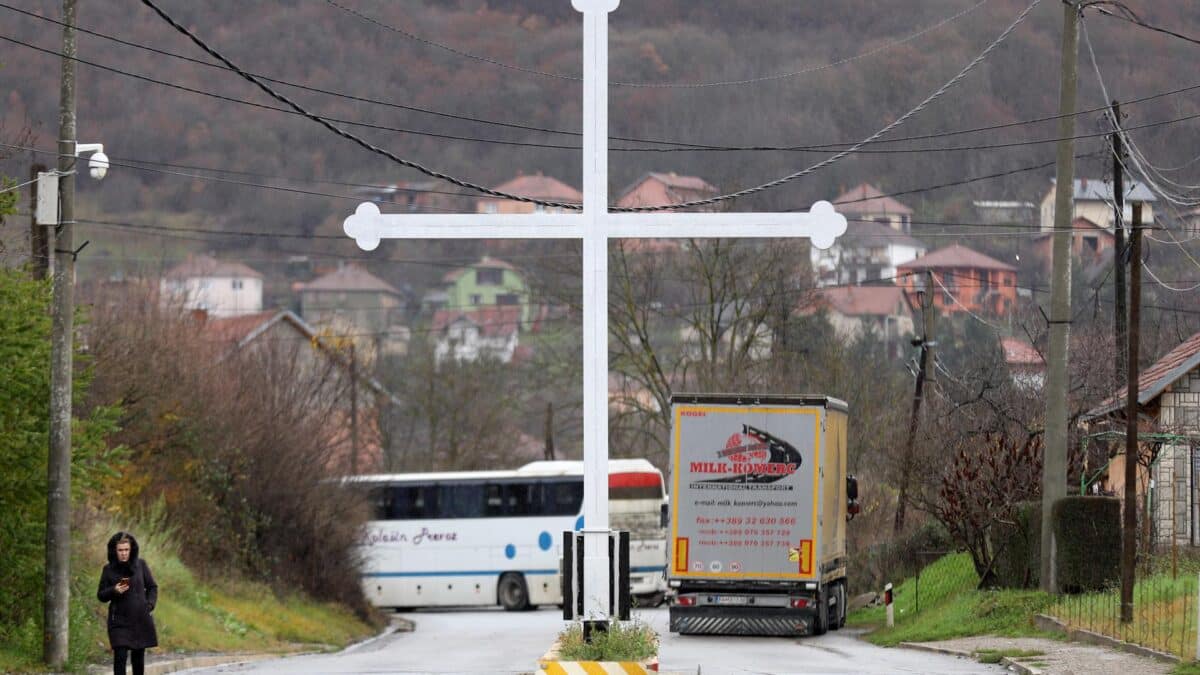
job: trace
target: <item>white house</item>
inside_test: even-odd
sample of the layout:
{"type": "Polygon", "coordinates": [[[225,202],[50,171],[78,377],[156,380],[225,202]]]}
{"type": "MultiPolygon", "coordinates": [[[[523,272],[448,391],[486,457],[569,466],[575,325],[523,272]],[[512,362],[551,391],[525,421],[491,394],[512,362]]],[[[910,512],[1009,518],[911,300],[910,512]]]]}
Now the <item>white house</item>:
{"type": "Polygon", "coordinates": [[[439,309],[434,314],[432,328],[436,340],[435,349],[435,359],[440,365],[447,357],[459,361],[475,361],[485,357],[495,358],[503,363],[511,362],[518,345],[518,335],[521,322],[521,307],[517,305],[495,305],[463,310],[439,309]]]}
{"type": "Polygon", "coordinates": [[[913,261],[927,252],[928,247],[918,240],[886,224],[878,222],[848,222],[846,232],[827,251],[811,247],[812,268],[817,286],[825,286],[855,284],[872,281],[894,279],[899,265],[913,261]]]}
{"type": "MultiPolygon", "coordinates": [[[[1105,229],[1110,231],[1114,228],[1113,189],[1113,182],[1086,178],[1080,178],[1073,181],[1073,212],[1071,220],[1082,217],[1087,219],[1105,229]]],[[[1132,221],[1132,202],[1143,202],[1142,222],[1148,224],[1154,221],[1152,205],[1158,200],[1145,184],[1132,180],[1125,183],[1125,204],[1123,212],[1126,225],[1132,221]]],[[[1052,185],[1041,201],[1040,210],[1040,231],[1053,231],[1055,215],[1055,189],[1053,180],[1052,185]]]]}
{"type": "Polygon", "coordinates": [[[189,256],[185,261],[167,271],[160,282],[160,296],[163,303],[178,306],[190,310],[204,310],[208,315],[219,318],[258,313],[262,311],[263,297],[263,278],[260,273],[243,264],[235,262],[223,262],[208,256],[189,256]]]}

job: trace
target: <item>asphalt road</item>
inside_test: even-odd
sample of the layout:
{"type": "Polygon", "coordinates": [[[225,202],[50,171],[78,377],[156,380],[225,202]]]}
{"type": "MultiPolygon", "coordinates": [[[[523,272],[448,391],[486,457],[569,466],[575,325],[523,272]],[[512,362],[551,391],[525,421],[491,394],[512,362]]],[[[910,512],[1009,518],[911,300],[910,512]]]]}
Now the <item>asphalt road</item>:
{"type": "MultiPolygon", "coordinates": [[[[223,667],[186,671],[192,675],[224,673],[317,673],[327,674],[380,673],[404,674],[427,673],[503,673],[508,674],[536,672],[536,659],[544,653],[563,624],[559,611],[545,610],[518,613],[474,609],[470,610],[420,611],[402,615],[417,624],[413,633],[396,633],[358,645],[337,654],[302,656],[223,667]]],[[[1002,668],[951,657],[903,649],[884,649],[859,640],[853,632],[846,629],[817,638],[758,638],[679,636],[668,632],[666,608],[638,611],[638,616],[657,630],[661,636],[660,671],[709,675],[786,674],[800,673],[863,674],[908,673],[956,675],[1005,673],[1002,668]]]]}

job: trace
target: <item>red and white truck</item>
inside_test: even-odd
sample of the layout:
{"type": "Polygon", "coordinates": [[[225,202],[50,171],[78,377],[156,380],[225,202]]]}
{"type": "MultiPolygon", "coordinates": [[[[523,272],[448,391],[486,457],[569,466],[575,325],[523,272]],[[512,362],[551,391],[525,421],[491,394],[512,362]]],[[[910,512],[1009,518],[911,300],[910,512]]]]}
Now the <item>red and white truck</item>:
{"type": "Polygon", "coordinates": [[[673,593],[669,614],[670,631],[685,634],[779,635],[817,635],[844,625],[847,605],[847,522],[857,510],[857,485],[847,467],[847,404],[825,396],[778,396],[679,394],[672,396],[672,451],[668,581],[673,593]]]}

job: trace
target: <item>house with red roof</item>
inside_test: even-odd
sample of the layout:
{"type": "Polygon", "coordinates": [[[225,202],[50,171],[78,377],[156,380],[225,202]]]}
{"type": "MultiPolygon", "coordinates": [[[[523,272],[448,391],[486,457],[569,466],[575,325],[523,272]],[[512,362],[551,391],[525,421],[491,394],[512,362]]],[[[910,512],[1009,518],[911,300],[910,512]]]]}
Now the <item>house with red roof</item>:
{"type": "Polygon", "coordinates": [[[822,309],[837,335],[848,342],[870,332],[887,345],[889,354],[898,357],[903,351],[903,337],[913,333],[913,319],[902,288],[890,284],[823,288],[815,290],[815,302],[809,299],[802,300],[798,312],[802,314],[809,314],[822,309]]]}
{"type": "Polygon", "coordinates": [[[434,355],[437,362],[442,363],[447,357],[457,361],[472,362],[484,358],[492,358],[504,363],[511,363],[519,343],[519,335],[522,323],[520,305],[494,305],[460,309],[441,309],[434,313],[431,328],[435,341],[434,355]]]}
{"type": "MultiPolygon", "coordinates": [[[[703,179],[695,176],[680,175],[673,172],[647,172],[621,191],[615,204],[620,207],[651,207],[666,206],[713,197],[719,193],[717,188],[703,179]]],[[[711,211],[716,207],[709,206],[688,209],[695,211],[711,211]]]]}
{"type": "MultiPolygon", "coordinates": [[[[646,172],[619,193],[615,205],[626,208],[667,206],[713,197],[720,193],[717,188],[700,177],[677,174],[673,172],[646,172]]],[[[625,240],[621,243],[624,252],[649,255],[678,252],[681,248],[680,239],[660,239],[638,238],[625,240]]],[[[691,211],[713,211],[714,206],[680,209],[691,211]]]]}
{"type": "Polygon", "coordinates": [[[199,310],[215,317],[228,317],[261,312],[263,303],[263,275],[240,262],[222,261],[207,255],[188,255],[185,261],[167,270],[160,281],[160,299],[163,304],[190,310],[199,310]]]}
{"type": "Polygon", "coordinates": [[[937,312],[947,315],[966,312],[999,316],[1006,316],[1015,309],[1017,301],[1017,268],[961,245],[955,244],[934,251],[897,267],[898,283],[904,288],[914,306],[920,306],[919,293],[930,292],[937,312]]]}
{"type": "MultiPolygon", "coordinates": [[[[583,196],[580,191],[556,178],[544,175],[539,171],[535,174],[523,174],[492,188],[499,192],[542,201],[569,204],[582,204],[583,196]]],[[[484,196],[477,201],[476,213],[544,213],[569,212],[568,208],[546,207],[539,204],[489,196],[484,196]]]]}
{"type": "Polygon", "coordinates": [[[867,183],[862,183],[831,200],[837,210],[851,222],[873,222],[885,224],[892,229],[906,234],[911,232],[911,220],[914,212],[912,208],[885,194],[875,186],[867,183]]]}
{"type": "MultiPolygon", "coordinates": [[[[1200,547],[1200,402],[1200,333],[1196,333],[1139,374],[1137,392],[1139,450],[1142,460],[1138,468],[1138,493],[1150,499],[1152,536],[1155,543],[1200,547]]],[[[1082,418],[1091,431],[1125,430],[1127,390],[1122,388],[1082,418]]],[[[1100,485],[1105,490],[1120,494],[1124,490],[1125,442],[1122,435],[1114,444],[1117,450],[1100,485]]]]}

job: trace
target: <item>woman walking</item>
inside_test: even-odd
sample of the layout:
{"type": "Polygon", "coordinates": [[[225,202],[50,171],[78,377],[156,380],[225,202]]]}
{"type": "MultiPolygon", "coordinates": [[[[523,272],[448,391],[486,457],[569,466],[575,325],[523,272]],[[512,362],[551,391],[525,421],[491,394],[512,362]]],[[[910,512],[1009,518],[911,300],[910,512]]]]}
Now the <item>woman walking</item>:
{"type": "Polygon", "coordinates": [[[157,646],[157,635],[152,615],[157,599],[157,586],[147,564],[139,558],[138,542],[130,533],[118,532],[107,543],[108,562],[101,573],[97,595],[100,601],[109,603],[107,626],[110,643],[114,653],[114,675],[125,675],[127,659],[131,662],[134,675],[143,675],[145,649],[157,646]]]}

